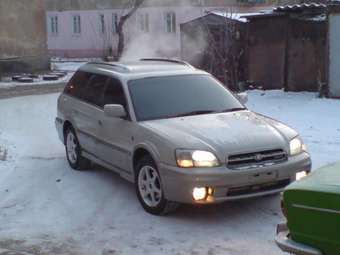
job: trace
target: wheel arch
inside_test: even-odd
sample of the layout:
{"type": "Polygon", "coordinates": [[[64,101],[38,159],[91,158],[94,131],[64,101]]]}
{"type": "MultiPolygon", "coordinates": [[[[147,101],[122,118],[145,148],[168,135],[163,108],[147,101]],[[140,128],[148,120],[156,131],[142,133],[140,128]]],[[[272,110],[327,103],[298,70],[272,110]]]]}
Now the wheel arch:
{"type": "Polygon", "coordinates": [[[159,154],[155,148],[153,148],[153,146],[146,144],[140,144],[135,147],[134,150],[132,157],[132,168],[135,175],[136,173],[136,166],[139,160],[143,158],[143,157],[147,155],[150,156],[156,165],[159,170],[159,154]]]}
{"type": "Polygon", "coordinates": [[[66,131],[70,128],[74,129],[73,125],[70,121],[66,120],[63,125],[63,140],[65,145],[65,143],[66,131]]]}

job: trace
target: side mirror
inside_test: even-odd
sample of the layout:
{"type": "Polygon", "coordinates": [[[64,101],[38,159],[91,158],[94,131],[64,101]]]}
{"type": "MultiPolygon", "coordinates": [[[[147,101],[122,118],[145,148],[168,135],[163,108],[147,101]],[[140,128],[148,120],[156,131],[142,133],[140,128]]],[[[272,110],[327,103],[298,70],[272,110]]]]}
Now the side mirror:
{"type": "Polygon", "coordinates": [[[127,116],[127,114],[123,106],[118,104],[108,104],[104,106],[104,115],[108,117],[118,118],[122,118],[127,116]]]}
{"type": "Polygon", "coordinates": [[[241,92],[243,93],[238,93],[237,96],[239,100],[240,100],[242,104],[246,104],[248,101],[248,94],[245,92],[241,92]]]}

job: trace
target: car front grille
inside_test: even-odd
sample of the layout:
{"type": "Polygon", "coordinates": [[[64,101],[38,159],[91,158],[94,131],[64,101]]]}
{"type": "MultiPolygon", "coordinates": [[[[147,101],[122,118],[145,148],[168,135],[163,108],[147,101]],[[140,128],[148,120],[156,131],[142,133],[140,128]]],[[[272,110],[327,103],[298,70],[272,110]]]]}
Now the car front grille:
{"type": "Polygon", "coordinates": [[[245,169],[263,167],[268,166],[276,164],[283,162],[287,160],[287,154],[284,150],[280,149],[277,149],[273,150],[269,150],[258,152],[242,154],[232,155],[229,156],[227,161],[227,165],[229,169],[234,169],[238,170],[245,169]]]}

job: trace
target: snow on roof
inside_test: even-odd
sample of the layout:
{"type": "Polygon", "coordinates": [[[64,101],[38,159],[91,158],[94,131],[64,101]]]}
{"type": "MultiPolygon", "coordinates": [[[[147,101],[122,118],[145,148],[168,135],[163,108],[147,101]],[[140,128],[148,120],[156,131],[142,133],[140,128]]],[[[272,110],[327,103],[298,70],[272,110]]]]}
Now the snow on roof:
{"type": "Polygon", "coordinates": [[[269,12],[261,11],[263,12],[242,13],[236,13],[224,11],[212,11],[208,13],[220,16],[230,19],[235,20],[241,22],[248,22],[247,16],[248,16],[265,15],[271,13],[269,12]]]}
{"type": "Polygon", "coordinates": [[[305,20],[316,21],[321,21],[319,22],[323,21],[326,21],[327,17],[326,14],[319,14],[321,15],[312,16],[314,17],[305,18],[305,20]]]}
{"type": "Polygon", "coordinates": [[[304,3],[305,4],[286,5],[282,6],[279,6],[275,8],[274,7],[274,11],[299,11],[309,9],[323,9],[327,7],[325,4],[312,3],[308,4],[304,3]]]}

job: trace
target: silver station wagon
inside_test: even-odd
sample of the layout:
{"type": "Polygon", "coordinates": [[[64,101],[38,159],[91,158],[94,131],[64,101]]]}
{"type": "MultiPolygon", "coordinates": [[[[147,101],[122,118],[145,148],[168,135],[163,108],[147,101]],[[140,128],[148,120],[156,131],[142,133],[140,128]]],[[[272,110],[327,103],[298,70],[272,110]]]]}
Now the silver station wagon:
{"type": "Polygon", "coordinates": [[[61,140],[65,145],[67,160],[72,168],[78,170],[89,169],[93,162],[114,171],[135,184],[136,194],[142,206],[147,212],[158,215],[167,213],[177,208],[179,203],[207,204],[279,193],[290,183],[307,175],[311,168],[311,160],[302,141],[294,130],[277,121],[250,111],[245,106],[246,95],[235,95],[208,73],[196,69],[185,62],[163,59],[143,59],[135,62],[99,63],[88,63],[78,70],[68,84],[58,100],[58,114],[55,124],[61,140]]]}

